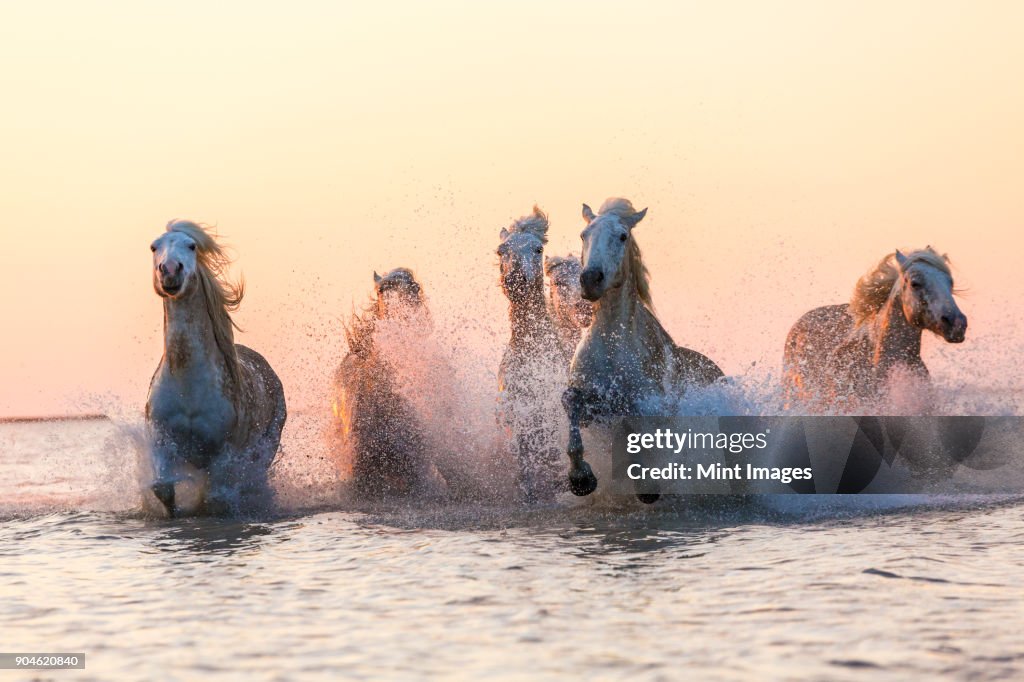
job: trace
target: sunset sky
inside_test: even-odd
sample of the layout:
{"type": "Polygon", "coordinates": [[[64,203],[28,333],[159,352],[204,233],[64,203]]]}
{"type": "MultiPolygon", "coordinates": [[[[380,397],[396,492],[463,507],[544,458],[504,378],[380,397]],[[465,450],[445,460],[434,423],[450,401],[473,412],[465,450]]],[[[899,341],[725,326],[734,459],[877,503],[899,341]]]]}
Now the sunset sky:
{"type": "Polygon", "coordinates": [[[786,329],[809,307],[845,301],[857,277],[888,250],[930,244],[952,255],[970,324],[967,344],[955,350],[927,341],[938,367],[1023,384],[1024,284],[1024,2],[520,2],[353,3],[65,2],[5,3],[0,11],[0,214],[4,223],[0,248],[0,416],[139,409],[161,350],[161,306],[151,287],[149,244],[175,216],[216,224],[236,252],[248,285],[238,340],[264,352],[282,375],[292,405],[299,409],[319,402],[324,378],[342,354],[340,318],[370,293],[372,272],[409,265],[421,276],[442,331],[467,337],[495,364],[507,331],[494,254],[500,229],[537,203],[551,214],[551,253],[579,249],[580,204],[619,194],[650,210],[636,233],[650,267],[657,310],[678,342],[708,353],[734,375],[755,362],[779,365],[786,329]]]}

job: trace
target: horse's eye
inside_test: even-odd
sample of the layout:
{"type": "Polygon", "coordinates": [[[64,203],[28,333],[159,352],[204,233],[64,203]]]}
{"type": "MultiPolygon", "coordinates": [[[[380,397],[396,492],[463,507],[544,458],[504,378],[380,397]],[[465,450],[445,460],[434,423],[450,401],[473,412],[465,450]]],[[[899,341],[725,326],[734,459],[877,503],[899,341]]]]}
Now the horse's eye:
{"type": "Polygon", "coordinates": [[[624,233],[620,235],[620,242],[626,242],[628,237],[627,238],[627,234],[624,233]]]}
{"type": "Polygon", "coordinates": [[[916,280],[912,280],[911,283],[911,287],[916,290],[921,289],[923,285],[920,281],[916,280]]]}
{"type": "Polygon", "coordinates": [[[196,245],[195,243],[191,243],[190,245],[189,243],[189,250],[194,251],[196,250],[196,245]]]}
{"type": "Polygon", "coordinates": [[[539,254],[541,254],[543,250],[542,247],[535,247],[534,252],[534,253],[539,254]]]}
{"type": "Polygon", "coordinates": [[[155,244],[154,243],[150,248],[152,252],[154,252],[155,254],[156,248],[155,244]]]}

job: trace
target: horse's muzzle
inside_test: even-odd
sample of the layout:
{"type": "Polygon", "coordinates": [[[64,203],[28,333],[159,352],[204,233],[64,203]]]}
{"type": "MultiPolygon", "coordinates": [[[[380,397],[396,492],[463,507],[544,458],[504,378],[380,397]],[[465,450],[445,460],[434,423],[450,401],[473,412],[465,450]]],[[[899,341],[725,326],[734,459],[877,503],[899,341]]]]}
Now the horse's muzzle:
{"type": "Polygon", "coordinates": [[[165,275],[158,276],[161,291],[169,296],[174,296],[182,291],[184,284],[184,277],[179,273],[175,274],[165,275]]]}
{"type": "Polygon", "coordinates": [[[543,287],[543,281],[536,279],[532,281],[520,270],[514,270],[504,275],[502,279],[502,284],[507,295],[513,300],[518,300],[530,293],[530,291],[538,286],[543,287]]]}
{"type": "Polygon", "coordinates": [[[604,283],[605,277],[602,270],[594,268],[590,269],[588,268],[582,272],[580,276],[581,290],[581,295],[585,300],[593,302],[598,300],[604,292],[604,283]]]}
{"type": "Polygon", "coordinates": [[[942,326],[942,335],[945,340],[950,343],[962,343],[965,339],[968,324],[966,316],[961,313],[954,316],[943,316],[941,320],[942,326]]]}

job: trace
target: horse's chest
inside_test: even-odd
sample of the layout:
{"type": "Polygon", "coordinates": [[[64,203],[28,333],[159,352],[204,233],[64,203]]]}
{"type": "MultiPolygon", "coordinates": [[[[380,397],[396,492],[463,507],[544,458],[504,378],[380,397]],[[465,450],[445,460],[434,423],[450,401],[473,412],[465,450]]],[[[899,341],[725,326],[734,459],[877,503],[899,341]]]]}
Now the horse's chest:
{"type": "Polygon", "coordinates": [[[158,430],[179,445],[189,444],[189,448],[204,451],[210,451],[221,447],[228,439],[238,417],[233,405],[218,389],[217,383],[191,381],[188,377],[180,377],[166,374],[157,378],[150,396],[149,417],[158,430]]]}
{"type": "Polygon", "coordinates": [[[578,352],[572,367],[571,385],[576,387],[631,403],[660,390],[660,385],[651,378],[652,358],[641,349],[629,349],[595,339],[583,352],[578,352]]]}

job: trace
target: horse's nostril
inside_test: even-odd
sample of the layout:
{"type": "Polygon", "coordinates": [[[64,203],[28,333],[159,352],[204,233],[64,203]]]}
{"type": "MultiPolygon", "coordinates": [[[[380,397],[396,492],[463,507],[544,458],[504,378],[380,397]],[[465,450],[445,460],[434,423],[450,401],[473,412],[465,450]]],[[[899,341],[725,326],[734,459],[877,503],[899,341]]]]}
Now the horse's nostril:
{"type": "Polygon", "coordinates": [[[179,262],[176,267],[176,273],[177,271],[179,273],[183,271],[183,263],[179,262]]]}
{"type": "Polygon", "coordinates": [[[941,322],[947,327],[952,327],[954,324],[954,319],[946,314],[941,317],[941,322]]]}
{"type": "Polygon", "coordinates": [[[601,270],[585,270],[581,275],[581,285],[585,288],[591,288],[603,282],[604,274],[601,270]]]}

